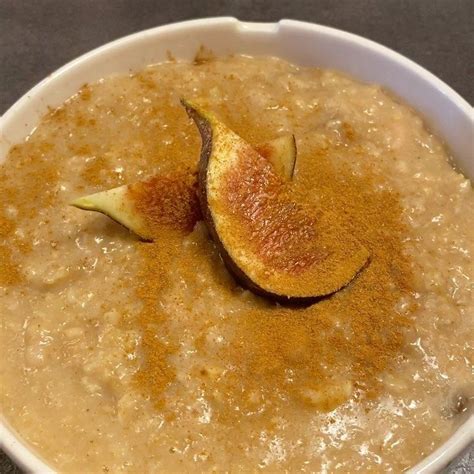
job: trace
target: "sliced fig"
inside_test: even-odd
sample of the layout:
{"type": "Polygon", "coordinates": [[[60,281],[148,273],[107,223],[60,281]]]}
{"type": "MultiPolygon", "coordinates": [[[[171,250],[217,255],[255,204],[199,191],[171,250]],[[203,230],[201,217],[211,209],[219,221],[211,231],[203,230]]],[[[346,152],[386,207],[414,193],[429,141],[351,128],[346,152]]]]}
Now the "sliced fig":
{"type": "MultiPolygon", "coordinates": [[[[115,188],[76,199],[70,204],[78,208],[103,213],[124,226],[144,240],[151,241],[158,237],[163,225],[179,230],[190,232],[201,216],[197,194],[197,182],[195,176],[183,174],[164,176],[157,175],[140,182],[115,188]]],[[[284,135],[268,142],[261,144],[256,147],[285,179],[291,179],[292,172],[296,158],[296,148],[294,135],[284,135]]]]}
{"type": "Polygon", "coordinates": [[[256,151],[270,162],[273,166],[277,174],[286,179],[292,180],[295,168],[297,152],[296,143],[294,135],[284,135],[265,143],[255,146],[256,151]]]}
{"type": "Polygon", "coordinates": [[[81,209],[99,212],[104,214],[126,227],[144,240],[151,241],[157,237],[164,227],[187,233],[191,231],[197,221],[201,219],[201,215],[197,192],[197,183],[195,175],[188,173],[177,173],[170,175],[158,175],[136,183],[115,188],[76,199],[70,204],[81,209]]]}
{"type": "Polygon", "coordinates": [[[290,184],[278,174],[270,163],[249,144],[210,113],[193,102],[181,100],[188,114],[195,122],[201,134],[202,142],[199,170],[199,196],[202,212],[210,232],[227,266],[241,284],[256,293],[283,302],[310,302],[339,290],[348,284],[367,263],[369,256],[368,250],[355,238],[336,225],[330,212],[318,212],[303,203],[292,199],[290,184]]]}

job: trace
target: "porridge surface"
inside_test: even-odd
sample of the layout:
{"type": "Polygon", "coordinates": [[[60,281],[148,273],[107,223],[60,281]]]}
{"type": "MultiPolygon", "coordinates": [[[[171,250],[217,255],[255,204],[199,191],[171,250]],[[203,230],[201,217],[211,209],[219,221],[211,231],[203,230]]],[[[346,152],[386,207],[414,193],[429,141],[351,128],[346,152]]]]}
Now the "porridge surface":
{"type": "Polygon", "coordinates": [[[64,471],[88,472],[253,471],[396,471],[412,466],[450,436],[470,412],[474,388],[472,373],[473,310],[474,193],[470,182],[451,167],[446,150],[411,109],[399,103],[378,86],[361,84],[335,71],[300,68],[273,58],[233,57],[194,64],[171,62],[150,67],[135,75],[108,78],[84,87],[62,106],[50,112],[26,142],[13,147],[0,171],[0,339],[4,356],[0,363],[1,405],[6,418],[50,464],[64,471]],[[108,218],[66,206],[73,198],[159,174],[195,168],[199,157],[200,137],[178,102],[181,96],[200,100],[250,143],[257,144],[285,133],[294,133],[299,147],[295,186],[323,183],[323,177],[349,193],[310,192],[307,199],[353,215],[352,230],[373,250],[372,262],[353,284],[327,301],[302,309],[278,308],[238,287],[225,269],[201,222],[186,237],[164,232],[162,241],[146,245],[108,218]],[[384,233],[386,219],[401,220],[384,233]],[[375,287],[368,293],[360,292],[364,285],[375,287]],[[364,205],[363,219],[355,214],[364,205]]]}

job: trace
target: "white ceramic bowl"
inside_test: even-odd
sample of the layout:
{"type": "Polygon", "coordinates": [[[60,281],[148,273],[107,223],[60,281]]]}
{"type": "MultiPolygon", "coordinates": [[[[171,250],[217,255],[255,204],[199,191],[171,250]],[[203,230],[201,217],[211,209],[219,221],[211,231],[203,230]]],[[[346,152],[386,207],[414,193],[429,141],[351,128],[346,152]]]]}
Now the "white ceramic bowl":
{"type": "MultiPolygon", "coordinates": [[[[385,86],[419,111],[425,118],[430,127],[445,140],[455,157],[456,164],[469,178],[474,179],[474,116],[471,106],[448,86],[423,68],[391,50],[361,37],[328,27],[290,20],[283,20],[278,23],[245,23],[232,18],[210,18],[173,24],[143,31],[110,43],[78,58],[49,76],[18,100],[0,119],[0,162],[2,162],[10,146],[23,140],[34,128],[49,106],[57,106],[74,93],[86,82],[92,82],[114,73],[126,73],[166,59],[168,50],[178,59],[191,59],[202,44],[218,55],[237,53],[278,56],[298,64],[339,69],[363,81],[377,83],[385,86]]],[[[474,420],[472,415],[447,442],[414,468],[413,472],[432,472],[442,468],[473,440],[474,420]]],[[[28,472],[52,472],[5,422],[0,420],[0,446],[20,465],[28,472]]]]}

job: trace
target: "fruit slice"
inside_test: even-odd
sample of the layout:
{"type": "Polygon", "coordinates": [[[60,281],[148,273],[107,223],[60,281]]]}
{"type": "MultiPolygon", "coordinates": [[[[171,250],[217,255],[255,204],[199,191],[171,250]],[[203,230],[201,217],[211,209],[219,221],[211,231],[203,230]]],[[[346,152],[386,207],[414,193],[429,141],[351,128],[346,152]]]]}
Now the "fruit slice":
{"type": "MultiPolygon", "coordinates": [[[[150,241],[158,237],[163,225],[178,230],[190,232],[201,216],[197,194],[197,185],[196,178],[190,175],[177,174],[172,176],[155,176],[140,182],[115,188],[76,199],[70,204],[81,209],[99,212],[104,214],[126,227],[144,240],[150,241]]],[[[284,135],[256,147],[285,179],[291,179],[296,158],[296,148],[294,135],[284,135]]]]}
{"type": "Polygon", "coordinates": [[[103,213],[135,233],[144,240],[151,241],[165,228],[189,233],[201,216],[197,193],[197,184],[195,175],[188,173],[176,173],[171,175],[154,176],[146,180],[86,196],[74,200],[71,205],[81,209],[103,213]]]}
{"type": "Polygon", "coordinates": [[[369,253],[366,248],[334,222],[334,216],[328,211],[309,207],[303,199],[295,200],[290,183],[277,174],[270,163],[249,144],[218,120],[215,116],[194,103],[183,100],[187,113],[195,122],[201,134],[202,142],[199,170],[199,196],[202,212],[211,234],[219,248],[223,260],[240,283],[254,292],[279,301],[309,302],[337,291],[347,285],[368,261],[369,253]]]}
{"type": "Polygon", "coordinates": [[[296,144],[294,135],[284,135],[268,142],[258,145],[254,147],[259,154],[266,158],[273,166],[276,172],[285,179],[292,180],[295,168],[297,152],[296,144]]]}

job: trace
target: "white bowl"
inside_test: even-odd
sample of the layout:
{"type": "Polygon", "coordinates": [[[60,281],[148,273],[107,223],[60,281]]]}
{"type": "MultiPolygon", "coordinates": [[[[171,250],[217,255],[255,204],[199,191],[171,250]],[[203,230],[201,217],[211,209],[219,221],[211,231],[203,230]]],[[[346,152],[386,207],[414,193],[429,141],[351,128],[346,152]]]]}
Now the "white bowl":
{"type": "MultiPolygon", "coordinates": [[[[23,140],[34,128],[49,106],[57,106],[74,93],[86,82],[92,82],[114,73],[127,73],[166,59],[168,50],[178,59],[191,59],[202,44],[218,55],[233,53],[277,56],[298,64],[339,69],[363,81],[377,83],[385,86],[420,112],[434,131],[445,140],[455,157],[456,164],[469,178],[474,179],[474,116],[471,106],[449,87],[426,70],[390,49],[358,36],[323,26],[291,20],[283,20],[277,23],[245,23],[232,18],[210,18],[173,24],[140,32],[115,41],[82,56],[66,65],[48,77],[28,92],[11,107],[0,120],[0,162],[3,161],[10,146],[23,140]]],[[[474,439],[474,419],[472,415],[449,440],[414,468],[413,472],[432,472],[442,468],[474,439]]],[[[0,420],[0,446],[21,466],[28,472],[53,472],[21,439],[8,425],[5,420],[0,420]]]]}

